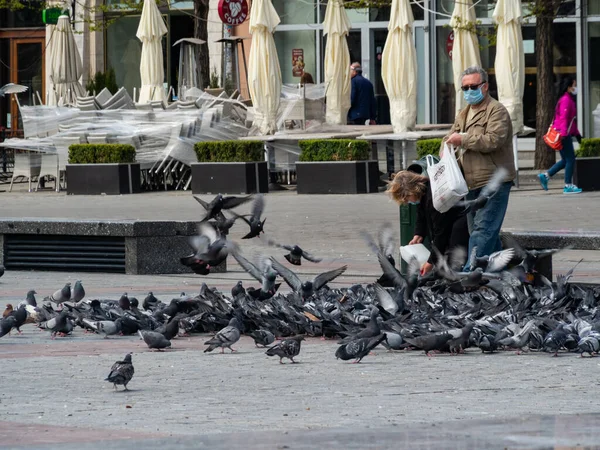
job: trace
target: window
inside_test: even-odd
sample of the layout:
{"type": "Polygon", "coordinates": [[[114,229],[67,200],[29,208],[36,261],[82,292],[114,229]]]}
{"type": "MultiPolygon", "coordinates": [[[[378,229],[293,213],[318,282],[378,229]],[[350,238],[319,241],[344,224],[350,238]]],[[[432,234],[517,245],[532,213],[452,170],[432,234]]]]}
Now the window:
{"type": "MultiPolygon", "coordinates": [[[[586,109],[588,113],[590,121],[590,129],[588,132],[592,137],[600,138],[600,60],[597,58],[589,58],[589,93],[584,93],[578,98],[587,98],[588,103],[586,109]]],[[[589,23],[589,48],[591,52],[600,46],[600,23],[589,23]]]]}
{"type": "Polygon", "coordinates": [[[273,4],[280,18],[282,24],[313,24],[317,22],[316,12],[317,12],[316,0],[298,0],[294,1],[286,0],[273,0],[273,4]]]}
{"type": "Polygon", "coordinates": [[[302,71],[310,73],[317,82],[316,63],[316,50],[315,31],[307,30],[305,31],[278,31],[274,34],[274,38],[281,69],[282,77],[282,82],[286,84],[296,84],[300,82],[302,71]]]}

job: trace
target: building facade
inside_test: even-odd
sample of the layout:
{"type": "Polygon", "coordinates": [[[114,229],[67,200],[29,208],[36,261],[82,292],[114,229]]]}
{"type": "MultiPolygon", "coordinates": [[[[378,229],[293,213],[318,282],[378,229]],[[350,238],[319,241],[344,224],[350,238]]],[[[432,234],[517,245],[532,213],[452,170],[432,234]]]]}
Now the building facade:
{"type": "MultiPolygon", "coordinates": [[[[452,63],[450,55],[452,31],[449,24],[455,0],[425,0],[419,4],[411,2],[415,20],[413,32],[418,62],[418,123],[451,123],[454,118],[454,97],[452,63]]],[[[554,25],[554,69],[556,77],[568,74],[576,77],[580,87],[578,120],[586,136],[600,136],[600,129],[594,130],[593,112],[600,102],[600,64],[594,56],[594,50],[600,42],[600,0],[573,0],[564,2],[554,25]]],[[[299,83],[299,74],[294,69],[298,56],[302,56],[305,70],[313,75],[315,82],[323,82],[323,61],[326,38],[323,34],[322,24],[327,1],[313,0],[272,0],[282,21],[274,34],[284,83],[299,83]]],[[[390,7],[346,10],[353,26],[348,39],[351,60],[361,62],[364,74],[374,83],[378,104],[379,123],[389,123],[389,104],[381,76],[381,56],[386,39],[390,7]]],[[[535,18],[527,18],[522,25],[526,67],[526,84],[524,98],[525,125],[535,129],[536,80],[535,33],[535,18]]],[[[490,72],[490,88],[492,95],[496,95],[494,69],[495,47],[486,36],[480,36],[481,64],[490,72]]],[[[494,27],[492,16],[495,0],[481,0],[475,7],[479,30],[492,32],[494,27]]],[[[236,36],[248,35],[247,23],[235,30],[236,36]]],[[[528,15],[527,2],[523,1],[523,13],[528,15]]],[[[246,41],[248,49],[251,41],[246,41]]]]}

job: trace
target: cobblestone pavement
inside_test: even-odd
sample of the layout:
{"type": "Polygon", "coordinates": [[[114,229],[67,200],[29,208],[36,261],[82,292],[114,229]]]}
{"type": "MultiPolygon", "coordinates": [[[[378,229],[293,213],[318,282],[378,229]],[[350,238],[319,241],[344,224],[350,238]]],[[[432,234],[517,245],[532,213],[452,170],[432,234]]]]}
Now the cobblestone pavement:
{"type": "MultiPolygon", "coordinates": [[[[572,354],[551,358],[548,354],[504,352],[486,356],[473,349],[458,357],[442,355],[429,359],[421,352],[376,353],[357,365],[334,360],[335,342],[311,338],[304,342],[297,364],[281,365],[243,336],[234,354],[203,353],[205,336],[174,339],[172,351],[151,353],[137,337],[102,338],[77,330],[72,337],[51,340],[48,334],[26,324],[22,334],[0,338],[0,373],[4,382],[0,397],[0,447],[13,448],[172,448],[408,448],[567,448],[600,446],[598,407],[593,392],[598,388],[598,359],[582,359],[572,354]],[[112,386],[104,380],[113,362],[132,350],[136,373],[129,387],[131,392],[114,392],[112,386]]],[[[398,209],[381,194],[354,196],[301,196],[287,192],[267,195],[266,228],[275,239],[298,242],[326,258],[325,264],[303,266],[301,272],[307,275],[348,262],[348,272],[335,283],[341,285],[372,281],[380,272],[357,232],[390,221],[397,224],[398,209]]],[[[4,217],[59,217],[117,219],[196,220],[200,212],[190,193],[165,193],[110,197],[76,197],[43,192],[0,194],[4,217]]],[[[182,292],[196,293],[203,281],[227,292],[238,278],[254,284],[232,263],[229,272],[205,278],[193,275],[136,276],[103,274],[38,272],[7,272],[0,280],[0,307],[22,300],[27,289],[36,288],[39,300],[68,282],[81,278],[89,297],[117,298],[123,291],[142,299],[149,290],[165,301],[182,292]]],[[[570,197],[533,191],[513,193],[505,226],[516,229],[597,229],[600,208],[592,208],[600,195],[593,193],[570,197]]],[[[583,254],[585,261],[575,274],[582,282],[600,280],[600,252],[568,252],[561,253],[555,262],[555,271],[567,271],[583,254]]],[[[276,249],[262,247],[257,241],[243,243],[245,253],[265,252],[277,255],[276,249]]],[[[243,230],[237,225],[232,234],[237,238],[243,230]]]]}

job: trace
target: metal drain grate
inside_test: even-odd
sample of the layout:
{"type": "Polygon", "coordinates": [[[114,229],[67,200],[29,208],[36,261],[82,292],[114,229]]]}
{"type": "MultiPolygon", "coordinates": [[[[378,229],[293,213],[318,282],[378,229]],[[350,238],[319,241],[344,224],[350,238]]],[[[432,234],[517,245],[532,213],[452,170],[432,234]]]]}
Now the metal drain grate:
{"type": "Polygon", "coordinates": [[[45,235],[12,234],[4,234],[4,264],[7,269],[20,270],[47,270],[64,271],[125,273],[125,237],[45,235]]]}

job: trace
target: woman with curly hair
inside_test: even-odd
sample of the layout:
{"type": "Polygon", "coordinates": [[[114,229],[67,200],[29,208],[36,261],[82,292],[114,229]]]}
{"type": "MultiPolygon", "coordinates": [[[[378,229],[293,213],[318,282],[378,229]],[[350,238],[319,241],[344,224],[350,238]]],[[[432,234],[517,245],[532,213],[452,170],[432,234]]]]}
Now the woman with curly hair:
{"type": "MultiPolygon", "coordinates": [[[[461,208],[453,208],[445,213],[438,212],[434,207],[429,179],[427,177],[408,170],[397,172],[388,184],[387,194],[398,204],[417,204],[417,215],[414,236],[408,245],[422,243],[428,236],[432,244],[442,254],[456,247],[468,248],[469,236],[466,215],[461,208]]],[[[421,274],[423,275],[431,271],[437,260],[435,252],[431,252],[429,260],[421,266],[421,274]]]]}

